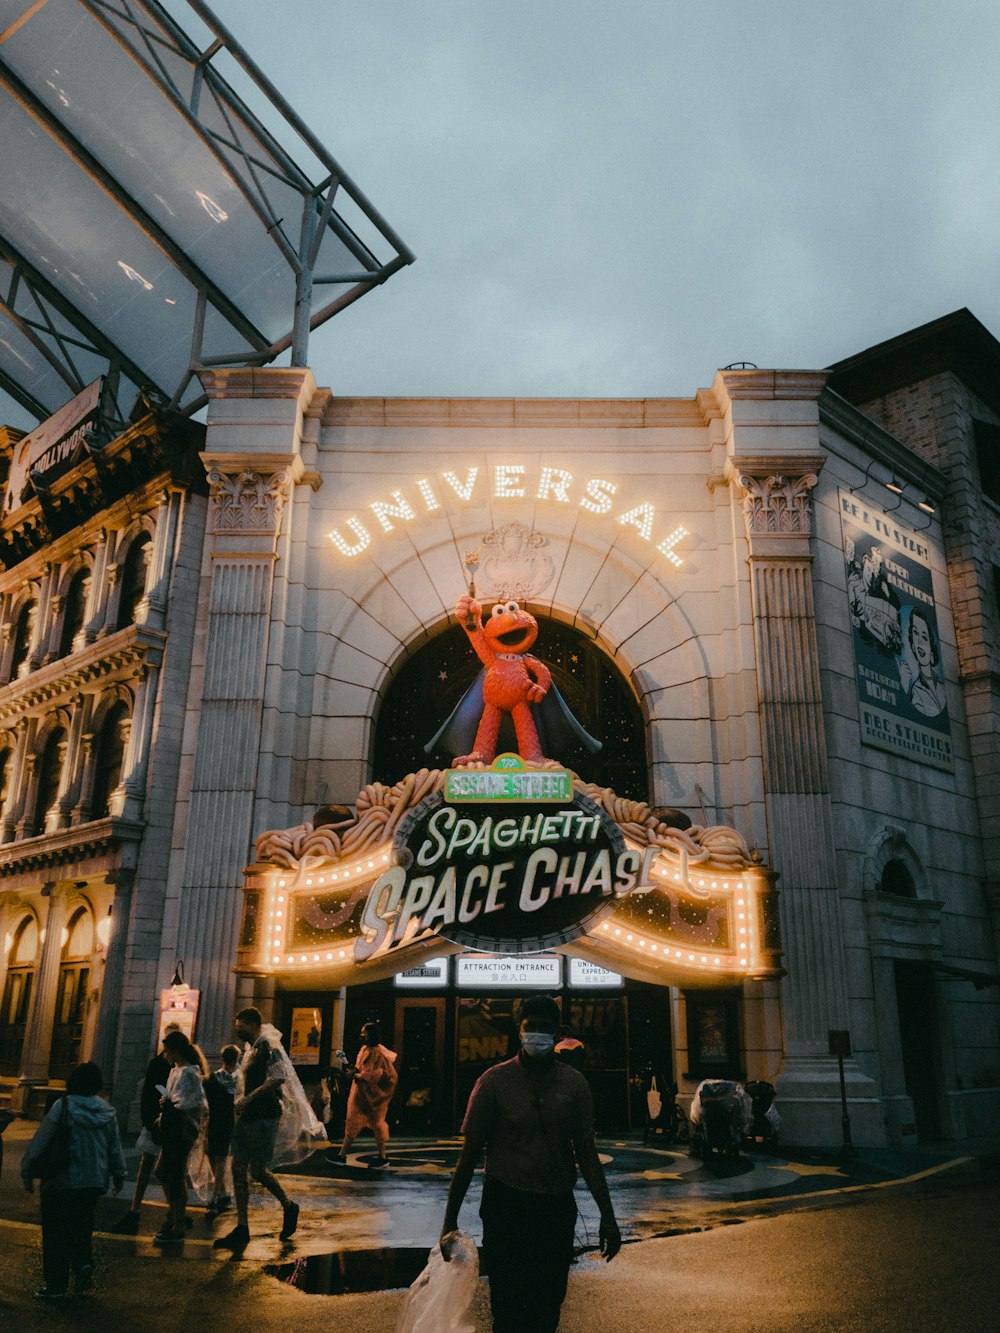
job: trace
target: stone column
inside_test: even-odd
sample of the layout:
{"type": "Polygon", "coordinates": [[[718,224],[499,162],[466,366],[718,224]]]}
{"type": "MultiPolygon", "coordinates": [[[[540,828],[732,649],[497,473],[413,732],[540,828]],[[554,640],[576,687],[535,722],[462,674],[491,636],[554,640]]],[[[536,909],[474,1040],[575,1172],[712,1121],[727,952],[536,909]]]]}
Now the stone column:
{"type": "Polygon", "coordinates": [[[93,642],[100,635],[105,623],[107,595],[107,567],[109,559],[109,536],[106,530],[101,529],[95,548],[84,630],[87,643],[93,642]]]}
{"type": "Polygon", "coordinates": [[[22,804],[30,776],[28,764],[29,759],[30,741],[29,732],[33,735],[34,727],[29,727],[29,720],[23,717],[16,723],[17,743],[13,758],[7,799],[0,828],[0,841],[5,843],[13,840],[22,811],[22,804]]]}
{"type": "Polygon", "coordinates": [[[112,905],[110,934],[107,945],[96,1029],[90,1058],[98,1064],[104,1077],[105,1086],[111,1086],[118,1043],[119,1014],[122,1002],[122,986],[124,977],[128,935],[128,928],[134,870],[121,869],[108,873],[107,882],[114,885],[115,893],[112,905]]]}
{"type": "Polygon", "coordinates": [[[67,906],[72,885],[45,884],[42,891],[49,904],[43,928],[45,932],[26,1031],[21,1073],[11,1101],[15,1110],[23,1111],[29,1108],[32,1088],[47,1084],[62,948],[62,934],[67,922],[67,906]]]}
{"type": "Polygon", "coordinates": [[[156,518],[155,533],[146,584],[147,612],[144,623],[156,629],[165,629],[165,624],[169,587],[180,515],[185,498],[182,490],[167,490],[160,495],[156,518]]]}
{"type": "MultiPolygon", "coordinates": [[[[829,1052],[829,1031],[850,1029],[844,952],[813,595],[810,495],[824,460],[822,455],[757,459],[734,456],[731,475],[741,497],[748,541],[754,644],[758,683],[765,791],[771,863],[779,873],[783,954],[788,973],[784,983],[785,1059],[778,1086],[786,1137],[797,1143],[837,1143],[840,1132],[839,1071],[829,1052]]],[[[867,1124],[859,1143],[879,1136],[873,1086],[851,1062],[851,1097],[864,1099],[867,1124]]]]}
{"type": "Polygon", "coordinates": [[[123,807],[121,813],[126,819],[137,820],[142,819],[149,756],[152,744],[154,719],[158,693],[160,671],[158,658],[145,662],[138,678],[133,713],[127,724],[128,730],[120,780],[117,790],[123,793],[123,807]]]}
{"type": "Polygon", "coordinates": [[[28,656],[30,670],[35,670],[42,664],[45,656],[49,627],[49,611],[54,581],[54,572],[51,564],[45,563],[42,568],[42,575],[39,581],[39,589],[35,624],[28,656]]]}
{"type": "Polygon", "coordinates": [[[189,799],[176,943],[172,958],[161,958],[161,969],[182,958],[188,983],[202,991],[197,1031],[200,1043],[212,1050],[230,1034],[235,990],[234,965],[242,908],[241,882],[252,840],[275,561],[287,498],[303,467],[299,452],[302,412],[316,390],[309,370],[252,371],[204,373],[202,378],[212,398],[204,459],[211,489],[205,572],[207,586],[196,632],[205,646],[200,698],[189,700],[189,709],[197,709],[197,733],[189,799]]]}

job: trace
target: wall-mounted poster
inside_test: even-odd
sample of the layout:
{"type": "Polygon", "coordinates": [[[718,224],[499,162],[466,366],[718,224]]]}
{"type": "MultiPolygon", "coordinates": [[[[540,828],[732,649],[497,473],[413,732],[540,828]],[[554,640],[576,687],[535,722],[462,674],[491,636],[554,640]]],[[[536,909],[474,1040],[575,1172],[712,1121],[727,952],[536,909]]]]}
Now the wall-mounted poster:
{"type": "Polygon", "coordinates": [[[291,1031],[287,1050],[292,1063],[297,1065],[310,1064],[319,1064],[322,1029],[322,1015],[320,1010],[315,1008],[292,1008],[291,1031]]]}
{"type": "Polygon", "coordinates": [[[891,515],[874,509],[843,490],[840,495],[848,603],[852,629],[862,737],[863,743],[949,771],[954,769],[946,691],[943,677],[929,548],[918,536],[894,522],[891,515]]]}

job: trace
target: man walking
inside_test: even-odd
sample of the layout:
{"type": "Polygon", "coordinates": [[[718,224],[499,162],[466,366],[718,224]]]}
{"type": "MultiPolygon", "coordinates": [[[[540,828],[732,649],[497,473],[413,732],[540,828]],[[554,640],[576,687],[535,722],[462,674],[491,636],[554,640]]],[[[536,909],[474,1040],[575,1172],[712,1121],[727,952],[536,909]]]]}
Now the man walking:
{"type": "Polygon", "coordinates": [[[584,1075],[555,1058],[554,1046],[561,1015],[556,1001],[546,996],[535,996],[524,1002],[520,1027],[521,1050],[517,1056],[486,1071],[472,1090],[463,1127],[465,1141],[450,1189],[441,1238],[442,1251],[447,1259],[449,1233],[457,1230],[459,1212],[481,1152],[487,1150],[480,1214],[484,1225],[483,1250],[489,1277],[494,1333],[555,1333],[567,1284],[577,1211],[573,1193],[577,1164],[601,1214],[599,1236],[601,1252],[608,1261],[620,1251],[621,1239],[594,1139],[592,1095],[584,1075]]]}
{"type": "Polygon", "coordinates": [[[299,1205],[290,1200],[278,1180],[270,1170],[282,1112],[282,1090],[291,1069],[275,1029],[269,1026],[262,1031],[262,1014],[251,1006],[237,1013],[234,1023],[237,1038],[248,1045],[241,1064],[241,1093],[235,1100],[235,1121],[231,1137],[232,1169],[237,1225],[229,1234],[215,1240],[215,1247],[241,1250],[248,1244],[250,1236],[248,1224],[249,1176],[261,1184],[282,1205],[283,1221],[279,1239],[290,1239],[298,1225],[299,1205]]]}

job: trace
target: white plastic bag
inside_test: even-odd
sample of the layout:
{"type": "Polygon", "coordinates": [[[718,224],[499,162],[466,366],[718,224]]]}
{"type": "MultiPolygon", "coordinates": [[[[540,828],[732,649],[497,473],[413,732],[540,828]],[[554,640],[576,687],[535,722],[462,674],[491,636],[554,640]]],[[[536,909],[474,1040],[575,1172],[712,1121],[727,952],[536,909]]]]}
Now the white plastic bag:
{"type": "Polygon", "coordinates": [[[470,1235],[460,1231],[453,1234],[450,1244],[450,1260],[445,1262],[438,1243],[431,1249],[426,1267],[412,1285],[406,1297],[396,1325],[396,1333],[474,1333],[474,1323],[470,1311],[479,1271],[477,1245],[470,1235]]]}
{"type": "Polygon", "coordinates": [[[655,1075],[651,1081],[651,1085],[646,1095],[648,1113],[650,1120],[655,1120],[659,1118],[662,1110],[662,1096],[657,1086],[655,1075]]]}

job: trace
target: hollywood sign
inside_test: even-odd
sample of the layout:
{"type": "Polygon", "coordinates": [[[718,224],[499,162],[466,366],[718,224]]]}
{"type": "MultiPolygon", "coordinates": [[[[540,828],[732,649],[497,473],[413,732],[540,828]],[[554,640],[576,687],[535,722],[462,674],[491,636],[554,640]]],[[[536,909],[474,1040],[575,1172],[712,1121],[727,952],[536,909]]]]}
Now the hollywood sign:
{"type": "MultiPolygon", "coordinates": [[[[354,558],[369,548],[373,540],[371,528],[389,535],[400,524],[411,522],[424,514],[432,514],[443,508],[441,496],[467,503],[481,496],[489,482],[481,483],[482,468],[470,465],[463,477],[453,470],[444,470],[436,481],[426,477],[415,479],[409,497],[400,489],[393,490],[388,499],[374,500],[367,506],[375,518],[364,523],[356,514],[349,517],[340,528],[333,528],[328,535],[335,548],[345,557],[354,558]]],[[[490,497],[496,501],[532,500],[539,502],[563,505],[575,505],[586,513],[597,515],[613,515],[619,484],[604,477],[590,477],[583,484],[579,500],[572,499],[573,475],[565,469],[547,466],[541,468],[536,489],[526,483],[527,466],[515,464],[496,464],[493,469],[490,497]]],[[[643,502],[613,516],[618,525],[634,530],[644,542],[653,543],[657,512],[651,503],[643,502]]],[[[684,526],[677,526],[656,544],[655,549],[676,568],[684,562],[674,549],[689,532],[684,526]]]]}

